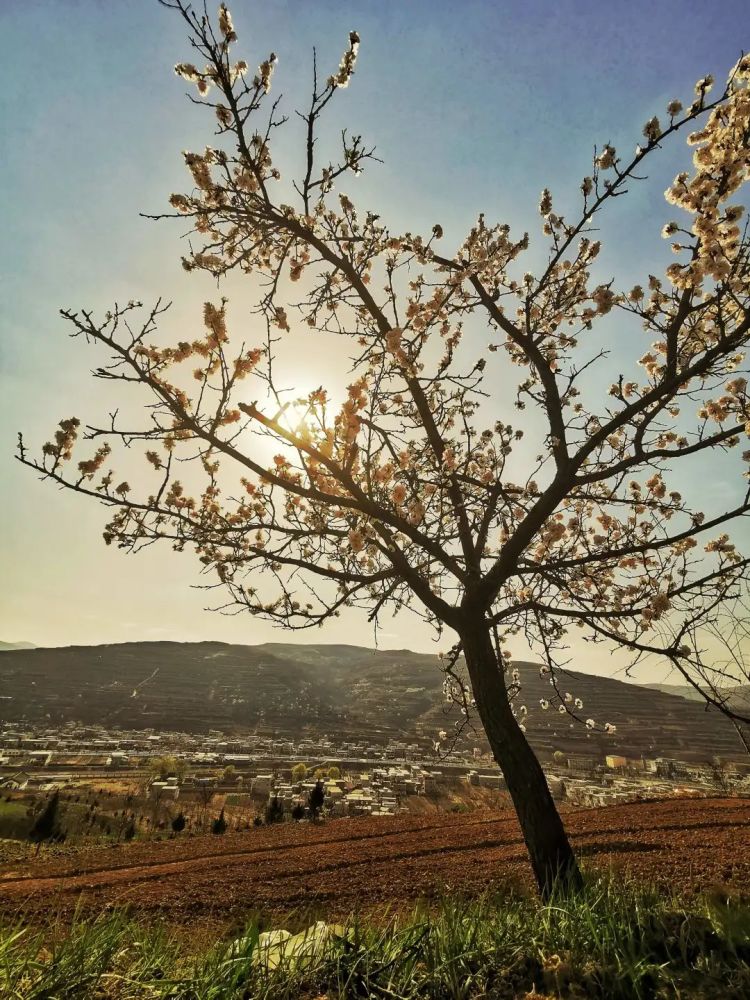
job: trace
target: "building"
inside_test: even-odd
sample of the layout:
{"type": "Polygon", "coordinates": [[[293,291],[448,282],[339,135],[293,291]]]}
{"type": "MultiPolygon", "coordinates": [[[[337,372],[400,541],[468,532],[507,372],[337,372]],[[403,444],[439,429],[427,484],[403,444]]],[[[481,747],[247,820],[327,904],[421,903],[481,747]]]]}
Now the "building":
{"type": "Polygon", "coordinates": [[[0,779],[0,788],[5,788],[15,790],[23,790],[27,788],[30,780],[30,776],[27,772],[19,771],[7,777],[0,779]]]}
{"type": "Polygon", "coordinates": [[[623,769],[627,766],[628,762],[626,757],[619,755],[607,755],[605,758],[606,766],[611,769],[623,769]]]}
{"type": "Polygon", "coordinates": [[[149,788],[149,798],[155,800],[169,798],[176,800],[178,799],[180,790],[178,785],[165,781],[153,781],[149,788]]]}

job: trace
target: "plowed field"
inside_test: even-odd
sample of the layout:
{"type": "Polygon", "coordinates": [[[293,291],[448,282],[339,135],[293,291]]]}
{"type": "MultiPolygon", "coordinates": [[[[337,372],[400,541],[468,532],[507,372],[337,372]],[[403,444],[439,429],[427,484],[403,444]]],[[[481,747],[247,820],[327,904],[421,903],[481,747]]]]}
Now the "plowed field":
{"type": "MultiPolygon", "coordinates": [[[[510,811],[435,816],[349,819],[316,824],[288,824],[219,837],[207,836],[89,851],[46,859],[42,855],[23,870],[0,864],[0,914],[25,914],[32,920],[70,912],[77,906],[93,911],[125,904],[143,916],[163,917],[171,923],[211,920],[237,921],[252,911],[274,918],[298,910],[317,910],[329,916],[344,916],[354,911],[396,907],[445,893],[477,893],[506,884],[531,880],[519,827],[510,811]]],[[[686,892],[723,884],[750,891],[750,799],[675,799],[565,812],[565,820],[579,855],[589,867],[623,870],[686,892]]]]}

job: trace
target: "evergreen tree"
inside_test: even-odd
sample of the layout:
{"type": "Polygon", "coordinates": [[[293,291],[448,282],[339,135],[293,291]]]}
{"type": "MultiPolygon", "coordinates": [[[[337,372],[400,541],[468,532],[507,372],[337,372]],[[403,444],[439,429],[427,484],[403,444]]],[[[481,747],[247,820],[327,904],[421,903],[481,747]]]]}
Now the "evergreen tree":
{"type": "Polygon", "coordinates": [[[36,855],[38,854],[42,843],[46,841],[51,841],[61,839],[62,833],[59,827],[59,793],[56,789],[34,822],[29,833],[29,839],[37,845],[36,855]]]}
{"type": "Polygon", "coordinates": [[[181,812],[176,816],[175,816],[171,823],[171,827],[174,833],[178,833],[182,832],[185,828],[186,824],[186,819],[183,813],[181,812]]]}
{"type": "Polygon", "coordinates": [[[218,817],[213,821],[212,828],[212,833],[216,835],[222,835],[226,832],[227,824],[225,817],[224,808],[222,808],[218,817]]]}
{"type": "Polygon", "coordinates": [[[283,806],[277,795],[274,795],[267,804],[265,812],[265,822],[269,824],[275,823],[283,821],[283,806]]]}
{"type": "Polygon", "coordinates": [[[325,799],[325,790],[323,780],[318,780],[310,793],[308,803],[311,816],[313,820],[317,819],[323,807],[325,799]]]}

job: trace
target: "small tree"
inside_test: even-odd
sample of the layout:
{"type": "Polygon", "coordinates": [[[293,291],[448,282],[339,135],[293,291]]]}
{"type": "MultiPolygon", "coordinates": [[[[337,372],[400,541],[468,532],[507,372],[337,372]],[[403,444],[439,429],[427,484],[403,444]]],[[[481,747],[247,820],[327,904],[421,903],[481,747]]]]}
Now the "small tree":
{"type": "Polygon", "coordinates": [[[183,778],[186,767],[184,760],[173,755],[164,755],[149,759],[149,769],[152,775],[159,779],[163,780],[173,775],[178,778],[183,778]]]}
{"type": "Polygon", "coordinates": [[[164,801],[164,789],[160,782],[154,782],[149,788],[149,797],[152,802],[152,822],[155,827],[158,823],[164,801]]]}
{"type": "Polygon", "coordinates": [[[201,825],[205,825],[206,815],[216,793],[213,779],[202,781],[196,785],[196,795],[199,805],[201,825]]]}
{"type": "Polygon", "coordinates": [[[48,841],[60,840],[62,835],[59,825],[59,793],[56,789],[47,801],[35,820],[29,832],[29,839],[36,844],[36,854],[38,854],[43,842],[48,841]]]}
{"type": "Polygon", "coordinates": [[[186,818],[183,812],[181,811],[171,820],[171,827],[174,833],[181,833],[186,827],[186,818]]]}
{"type": "Polygon", "coordinates": [[[291,811],[292,820],[299,821],[305,818],[305,808],[303,804],[299,802],[296,802],[291,811]]]}
{"type": "Polygon", "coordinates": [[[729,763],[719,756],[713,756],[711,763],[711,770],[713,783],[724,795],[728,795],[733,789],[733,784],[732,771],[729,763]]]}
{"type": "Polygon", "coordinates": [[[278,823],[283,821],[284,815],[283,805],[276,794],[269,799],[265,809],[265,822],[268,824],[278,823]]]}
{"type": "Polygon", "coordinates": [[[222,783],[233,783],[236,779],[236,769],[234,765],[230,764],[224,768],[221,777],[222,783]]]}
{"type": "Polygon", "coordinates": [[[298,783],[302,781],[306,778],[308,771],[306,765],[301,762],[292,767],[291,772],[291,778],[293,782],[298,783]]]}
{"type": "Polygon", "coordinates": [[[223,835],[227,829],[227,825],[224,808],[222,808],[218,817],[215,818],[212,824],[212,833],[216,835],[223,835]]]}
{"type": "Polygon", "coordinates": [[[325,788],[322,780],[318,780],[309,795],[308,802],[308,807],[313,820],[317,819],[323,808],[325,800],[325,788]]]}
{"type": "Polygon", "coordinates": [[[341,769],[337,766],[331,766],[328,770],[328,778],[334,780],[339,780],[341,777],[341,769]]]}
{"type": "Polygon", "coordinates": [[[124,841],[128,842],[134,839],[137,831],[135,821],[131,818],[125,826],[122,835],[124,841]]]}
{"type": "MultiPolygon", "coordinates": [[[[379,213],[357,206],[342,187],[375,159],[359,135],[344,130],[341,151],[322,158],[320,121],[354,74],[361,38],[351,31],[341,63],[328,78],[314,75],[297,177],[282,176],[272,157],[282,118],[270,92],[276,57],[263,60],[254,76],[231,49],[238,37],[223,4],[216,24],[184,0],[160,0],[184,20],[201,66],[178,63],[177,74],[194,85],[219,134],[204,151],[185,153],[191,189],[171,196],[172,214],[190,222],[195,234],[183,267],[219,280],[231,271],[255,279],[253,342],[231,343],[226,300],[204,304],[205,335],[164,345],[156,337],[166,306],[118,305],[98,319],[89,310],[63,312],[74,334],[107,350],[110,359],[94,375],[147,393],[143,426],[112,416],[84,432],[97,447],[70,465],[81,421],[65,418],[36,459],[19,438],[18,459],[51,480],[114,508],[104,539],[132,552],[161,540],[179,551],[190,547],[228,590],[230,605],[292,628],[318,627],[353,606],[375,619],[385,610],[410,609],[453,639],[442,664],[446,696],[468,718],[476,712],[506,779],[539,887],[582,884],[576,859],[537,758],[525,737],[526,706],[507,643],[520,634],[540,657],[552,687],[538,710],[556,710],[594,731],[613,732],[565,688],[560,666],[572,633],[640,656],[661,656],[710,700],[700,681],[705,627],[736,594],[750,567],[729,537],[729,528],[750,513],[750,497],[741,483],[750,451],[738,463],[736,499],[727,488],[709,517],[668,481],[673,469],[737,447],[750,430],[746,354],[750,341],[750,242],[739,226],[744,209],[730,202],[747,178],[749,56],[742,56],[717,94],[710,76],[699,80],[686,108],[678,99],[647,121],[635,153],[621,157],[609,142],[596,150],[590,170],[562,213],[545,187],[539,203],[542,250],[535,272],[522,266],[531,238],[481,214],[464,238],[444,250],[440,223],[425,235],[387,230],[379,213]],[[661,277],[647,274],[631,288],[618,288],[600,257],[600,216],[645,174],[652,158],[683,131],[690,131],[695,157],[666,192],[681,217],[663,227],[678,256],[661,277]],[[293,324],[319,338],[322,350],[350,351],[352,374],[338,391],[285,392],[275,377],[274,358],[293,324]],[[144,474],[135,473],[135,488],[109,466],[113,443],[133,452],[141,442],[144,474]],[[652,346],[638,346],[643,329],[652,346]]],[[[732,702],[711,700],[728,715],[739,714],[732,702]]]]}

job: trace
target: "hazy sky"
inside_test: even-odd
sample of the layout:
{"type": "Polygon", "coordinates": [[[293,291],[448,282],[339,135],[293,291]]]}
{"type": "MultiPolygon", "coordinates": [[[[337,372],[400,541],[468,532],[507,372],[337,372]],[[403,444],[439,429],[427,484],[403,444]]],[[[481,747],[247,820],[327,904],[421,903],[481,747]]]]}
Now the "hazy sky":
{"type": "MultiPolygon", "coordinates": [[[[43,443],[63,415],[106,419],[109,399],[86,373],[102,358],[67,336],[59,306],[106,308],[115,300],[173,298],[169,329],[198,328],[199,304],[216,291],[207,274],[185,275],[180,266],[180,225],[142,220],[137,213],[164,210],[169,193],[189,189],[179,151],[210,142],[210,119],[188,103],[171,67],[190,55],[180,19],[151,0],[1,0],[0,32],[5,40],[3,86],[0,95],[3,239],[0,248],[2,363],[0,475],[2,482],[0,638],[47,645],[152,639],[214,639],[252,643],[288,637],[250,616],[220,618],[203,610],[210,598],[191,586],[201,581],[193,557],[155,549],[127,559],[100,541],[107,511],[41,484],[12,458],[17,430],[23,430],[31,446],[43,443]]],[[[569,197],[590,167],[592,146],[610,140],[630,151],[639,138],[643,122],[674,97],[689,100],[695,80],[709,71],[721,79],[750,40],[747,2],[652,2],[401,0],[240,0],[231,6],[240,41],[236,51],[254,66],[273,49],[280,59],[273,85],[289,113],[308,102],[312,45],[324,70],[335,68],[352,27],[363,37],[355,79],[336,107],[333,127],[348,125],[376,145],[383,161],[349,191],[397,230],[427,231],[438,220],[455,239],[470,227],[479,211],[538,236],[536,208],[542,186],[569,197]]],[[[686,154],[679,143],[657,164],[653,181],[617,206],[615,236],[607,246],[606,267],[626,288],[665,260],[658,230],[670,215],[661,194],[686,154]]],[[[709,500],[740,493],[740,478],[703,463],[683,485],[709,500]]],[[[382,646],[434,649],[429,632],[407,615],[383,626],[382,646]]],[[[353,614],[321,632],[294,634],[291,640],[372,643],[372,634],[361,617],[353,614]]],[[[289,373],[304,388],[323,381],[328,359],[304,348],[304,364],[289,373]]],[[[290,166],[300,130],[294,122],[281,145],[282,167],[290,166]]],[[[609,672],[608,658],[581,650],[580,664],[609,672]]]]}

